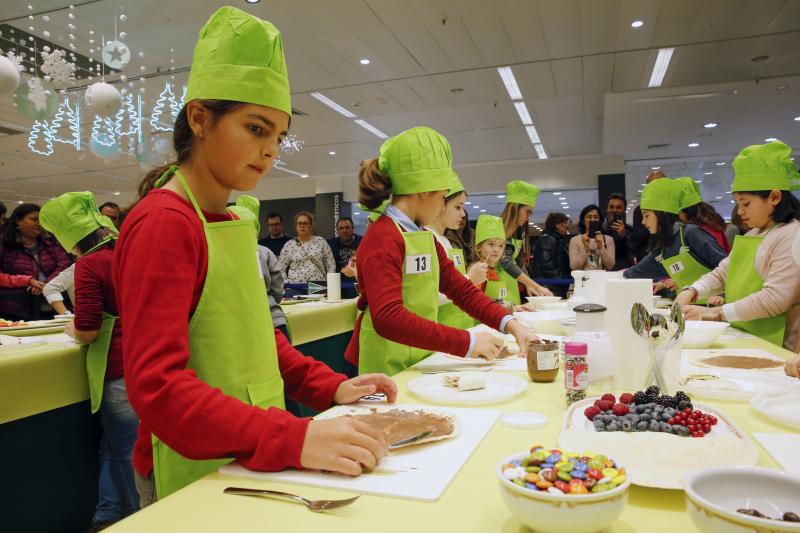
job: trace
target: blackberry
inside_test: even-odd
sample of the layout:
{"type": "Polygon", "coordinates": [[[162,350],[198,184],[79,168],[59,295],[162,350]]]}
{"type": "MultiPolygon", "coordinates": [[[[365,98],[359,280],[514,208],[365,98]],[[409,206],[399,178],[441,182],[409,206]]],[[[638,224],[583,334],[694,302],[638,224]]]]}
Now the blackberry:
{"type": "Polygon", "coordinates": [[[646,403],[657,403],[658,400],[660,396],[658,392],[649,392],[649,391],[645,393],[646,397],[646,403]]]}
{"type": "Polygon", "coordinates": [[[634,396],[633,403],[638,405],[639,404],[643,404],[648,403],[647,398],[645,392],[639,391],[634,394],[634,396]]]}
{"type": "Polygon", "coordinates": [[[657,395],[660,394],[660,390],[658,386],[654,385],[652,385],[647,388],[645,392],[649,395],[653,394],[657,395]]]}
{"type": "Polygon", "coordinates": [[[667,395],[663,395],[657,400],[658,404],[664,407],[673,407],[671,408],[677,407],[678,403],[674,397],[667,395]]]}
{"type": "Polygon", "coordinates": [[[679,391],[675,394],[675,398],[678,402],[682,402],[684,401],[689,402],[690,400],[689,396],[683,391],[679,391]]]}
{"type": "Polygon", "coordinates": [[[693,409],[693,404],[689,401],[680,401],[677,406],[678,411],[682,411],[688,408],[689,409],[693,409]]]}

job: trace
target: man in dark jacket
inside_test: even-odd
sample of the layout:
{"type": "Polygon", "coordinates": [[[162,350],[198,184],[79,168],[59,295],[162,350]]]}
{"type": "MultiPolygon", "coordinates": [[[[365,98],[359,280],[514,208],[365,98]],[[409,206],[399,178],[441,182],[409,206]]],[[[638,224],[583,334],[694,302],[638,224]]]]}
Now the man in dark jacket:
{"type": "MultiPolygon", "coordinates": [[[[533,253],[533,260],[530,265],[530,276],[538,281],[544,279],[568,279],[571,275],[569,260],[569,240],[568,231],[569,219],[564,213],[550,213],[546,219],[544,232],[535,245],[533,253]]],[[[565,296],[568,288],[568,284],[562,285],[541,284],[546,287],[556,296],[565,296]]]]}
{"type": "Polygon", "coordinates": [[[612,237],[614,241],[615,249],[615,264],[612,270],[623,270],[633,265],[634,261],[632,243],[633,228],[625,222],[625,214],[627,207],[627,201],[624,195],[617,193],[612,193],[609,198],[606,213],[606,219],[601,228],[603,233],[612,237]]]}

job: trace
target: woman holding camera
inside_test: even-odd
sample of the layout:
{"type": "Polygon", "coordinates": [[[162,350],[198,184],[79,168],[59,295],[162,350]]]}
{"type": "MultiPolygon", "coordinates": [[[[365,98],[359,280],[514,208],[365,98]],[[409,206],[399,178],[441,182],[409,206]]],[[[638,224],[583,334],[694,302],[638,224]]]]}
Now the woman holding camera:
{"type": "Polygon", "coordinates": [[[580,233],[571,238],[569,245],[569,252],[570,266],[572,270],[612,270],[615,263],[615,245],[612,236],[602,234],[600,208],[596,205],[590,204],[581,211],[578,225],[580,233]]]}

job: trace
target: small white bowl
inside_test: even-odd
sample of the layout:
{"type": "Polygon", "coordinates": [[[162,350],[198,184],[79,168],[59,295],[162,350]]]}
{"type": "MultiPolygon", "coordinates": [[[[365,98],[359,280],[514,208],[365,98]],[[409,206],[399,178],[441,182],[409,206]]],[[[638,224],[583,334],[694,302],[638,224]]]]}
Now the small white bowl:
{"type": "Polygon", "coordinates": [[[544,305],[544,310],[559,311],[564,311],[568,310],[568,305],[566,301],[559,301],[561,302],[549,303],[544,305]]]}
{"type": "Polygon", "coordinates": [[[514,316],[525,324],[536,333],[555,335],[559,336],[564,335],[564,331],[561,325],[561,321],[568,318],[574,318],[575,312],[563,310],[565,311],[550,311],[520,312],[514,313],[514,316]]]}
{"type": "Polygon", "coordinates": [[[800,514],[800,476],[773,469],[748,466],[723,466],[693,471],[683,477],[687,511],[696,527],[703,533],[800,532],[800,523],[787,522],[754,517],[736,512],[741,508],[757,509],[764,514],[778,519],[785,512],[794,512],[800,514]]]}
{"type": "Polygon", "coordinates": [[[555,296],[526,296],[527,301],[531,304],[538,310],[544,310],[546,304],[558,303],[561,299],[561,297],[555,296]]]}
{"type": "Polygon", "coordinates": [[[530,452],[519,452],[498,463],[496,471],[499,479],[501,497],[514,516],[524,524],[538,533],[590,533],[603,530],[611,525],[621,513],[628,501],[629,479],[619,486],[609,491],[582,495],[555,495],[544,492],[536,492],[513,483],[504,476],[502,469],[503,465],[530,455],[530,452]]]}
{"type": "Polygon", "coordinates": [[[718,339],[729,325],[727,322],[704,321],[693,321],[689,320],[685,322],[686,327],[683,338],[682,348],[691,349],[708,348],[718,339]]]}
{"type": "Polygon", "coordinates": [[[561,321],[562,330],[564,331],[564,335],[568,336],[572,336],[574,334],[576,326],[576,318],[568,318],[561,321]]]}

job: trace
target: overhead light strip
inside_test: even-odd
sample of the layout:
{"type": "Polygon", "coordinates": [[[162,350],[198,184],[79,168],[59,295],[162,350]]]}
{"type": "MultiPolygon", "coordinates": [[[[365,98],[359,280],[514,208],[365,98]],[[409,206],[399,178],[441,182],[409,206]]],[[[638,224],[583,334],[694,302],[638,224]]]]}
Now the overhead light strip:
{"type": "Polygon", "coordinates": [[[317,100],[328,107],[336,111],[347,118],[356,118],[356,115],[334,101],[322,94],[318,92],[311,92],[310,95],[317,100]]]}
{"type": "Polygon", "coordinates": [[[529,113],[524,101],[517,101],[513,102],[518,115],[522,123],[527,126],[532,124],[532,120],[529,113]]]}
{"type": "Polygon", "coordinates": [[[665,76],[675,48],[664,48],[659,49],[658,53],[649,82],[648,87],[660,87],[663,81],[665,76]]]}
{"type": "Polygon", "coordinates": [[[512,70],[510,66],[506,66],[504,67],[498,67],[497,70],[505,86],[507,92],[512,100],[522,100],[522,95],[512,70]]]}
{"type": "Polygon", "coordinates": [[[355,119],[354,122],[363,128],[372,133],[378,137],[382,139],[388,138],[388,135],[383,132],[367,122],[361,119],[355,119]]]}
{"type": "Polygon", "coordinates": [[[526,104],[523,99],[520,89],[513,72],[510,66],[498,67],[497,71],[513,104],[521,122],[525,128],[531,143],[533,144],[537,154],[540,159],[546,159],[547,155],[541,143],[541,139],[534,125],[526,104]]]}

